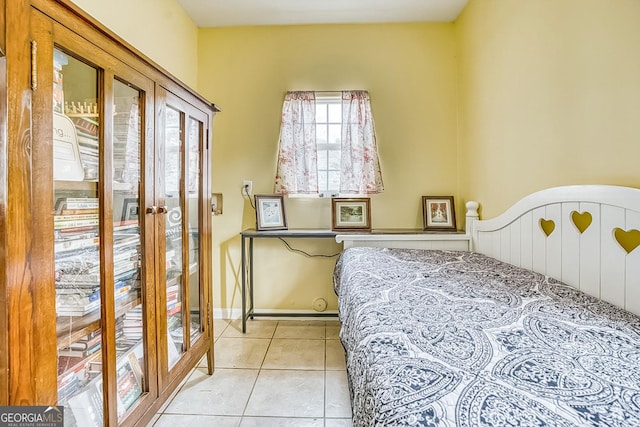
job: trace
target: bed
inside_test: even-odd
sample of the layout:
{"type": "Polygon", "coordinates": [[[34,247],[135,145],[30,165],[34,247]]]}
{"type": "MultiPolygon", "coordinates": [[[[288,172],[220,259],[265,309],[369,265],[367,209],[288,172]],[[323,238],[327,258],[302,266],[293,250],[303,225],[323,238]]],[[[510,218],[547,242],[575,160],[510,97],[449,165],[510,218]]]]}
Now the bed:
{"type": "Polygon", "coordinates": [[[334,282],[339,304],[340,335],[346,354],[354,426],[479,426],[532,425],[566,426],[583,425],[640,426],[640,230],[640,189],[608,186],[573,186],[548,189],[524,198],[501,216],[487,221],[479,221],[472,203],[468,213],[467,232],[472,234],[472,252],[360,247],[345,250],[335,265],[334,282]]]}

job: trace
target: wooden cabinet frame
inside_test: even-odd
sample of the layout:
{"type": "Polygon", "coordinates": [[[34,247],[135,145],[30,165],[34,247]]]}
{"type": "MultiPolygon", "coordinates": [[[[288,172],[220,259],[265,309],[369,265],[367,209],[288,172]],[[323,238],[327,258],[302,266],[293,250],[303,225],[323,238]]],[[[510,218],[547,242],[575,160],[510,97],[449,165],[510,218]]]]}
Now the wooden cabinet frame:
{"type": "MultiPolygon", "coordinates": [[[[100,74],[98,90],[104,102],[102,114],[106,117],[111,114],[113,82],[120,79],[142,90],[146,126],[143,130],[141,177],[144,193],[140,193],[141,225],[145,235],[144,248],[153,253],[143,253],[144,288],[147,328],[144,337],[148,361],[148,391],[122,421],[122,425],[145,425],[186,375],[206,353],[209,364],[209,374],[213,371],[213,324],[211,308],[211,219],[208,215],[211,195],[210,142],[212,123],[217,107],[184,85],[66,0],[0,0],[0,172],[0,255],[0,405],[51,405],[57,402],[57,350],[53,254],[53,214],[51,210],[52,163],[51,66],[54,44],[78,54],[90,50],[100,74]],[[200,150],[201,170],[199,206],[200,240],[201,321],[204,331],[192,348],[188,345],[179,363],[169,372],[162,342],[166,337],[166,312],[163,320],[163,293],[157,291],[165,283],[155,283],[150,278],[158,279],[160,270],[158,255],[163,238],[159,231],[159,220],[143,213],[146,208],[157,202],[157,191],[147,177],[157,176],[157,149],[161,135],[157,126],[158,113],[168,98],[179,101],[203,122],[205,146],[200,150]]],[[[113,304],[103,303],[101,314],[105,336],[103,376],[105,383],[104,425],[117,425],[115,377],[116,356],[110,349],[114,348],[115,313],[113,304]]],[[[100,195],[112,195],[110,172],[101,161],[100,195]]],[[[114,221],[101,221],[101,246],[110,247],[114,221]]],[[[101,212],[113,212],[112,198],[100,196],[101,212]]],[[[110,126],[100,126],[103,140],[110,140],[110,126]]],[[[113,283],[113,274],[103,271],[102,283],[113,283]]],[[[101,263],[111,263],[109,251],[101,251],[101,263]]],[[[105,286],[105,302],[113,301],[113,290],[105,286]]],[[[101,157],[110,158],[108,143],[102,148],[101,157]]],[[[188,297],[189,283],[186,278],[183,297],[188,297]]]]}

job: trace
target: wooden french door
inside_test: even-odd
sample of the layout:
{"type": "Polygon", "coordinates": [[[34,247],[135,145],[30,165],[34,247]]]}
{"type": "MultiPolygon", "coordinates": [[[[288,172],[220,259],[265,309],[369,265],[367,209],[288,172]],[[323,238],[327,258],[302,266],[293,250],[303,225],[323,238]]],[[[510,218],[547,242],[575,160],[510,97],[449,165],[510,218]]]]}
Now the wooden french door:
{"type": "Polygon", "coordinates": [[[161,287],[158,315],[160,325],[158,330],[165,329],[167,333],[158,335],[160,360],[161,388],[168,384],[185,365],[184,357],[191,348],[210,341],[211,337],[204,339],[204,334],[211,331],[210,308],[208,304],[211,284],[206,278],[210,276],[210,207],[206,203],[209,198],[210,184],[204,177],[209,176],[207,159],[209,155],[208,135],[211,118],[204,112],[163,88],[158,88],[156,105],[158,129],[157,193],[158,211],[164,218],[158,222],[158,244],[160,248],[158,271],[165,284],[161,287]]]}
{"type": "Polygon", "coordinates": [[[35,197],[39,202],[34,214],[38,219],[34,234],[41,238],[42,250],[39,276],[50,297],[43,305],[47,327],[53,334],[51,354],[42,355],[42,362],[48,372],[43,390],[49,402],[64,406],[66,425],[89,426],[133,424],[158,395],[154,281],[156,273],[155,216],[145,215],[146,207],[154,204],[154,83],[132,68],[90,43],[81,36],[34,10],[31,19],[32,51],[34,55],[33,116],[33,146],[35,197]]]}

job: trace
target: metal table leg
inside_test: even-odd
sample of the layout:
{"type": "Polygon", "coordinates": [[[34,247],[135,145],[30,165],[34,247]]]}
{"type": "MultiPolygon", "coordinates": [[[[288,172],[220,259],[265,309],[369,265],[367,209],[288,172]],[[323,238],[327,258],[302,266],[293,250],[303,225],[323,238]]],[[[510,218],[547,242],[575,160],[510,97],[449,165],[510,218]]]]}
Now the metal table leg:
{"type": "Polygon", "coordinates": [[[246,318],[247,320],[246,311],[246,288],[247,284],[246,279],[246,260],[245,237],[241,236],[241,279],[242,311],[242,332],[245,333],[246,331],[246,318]]]}

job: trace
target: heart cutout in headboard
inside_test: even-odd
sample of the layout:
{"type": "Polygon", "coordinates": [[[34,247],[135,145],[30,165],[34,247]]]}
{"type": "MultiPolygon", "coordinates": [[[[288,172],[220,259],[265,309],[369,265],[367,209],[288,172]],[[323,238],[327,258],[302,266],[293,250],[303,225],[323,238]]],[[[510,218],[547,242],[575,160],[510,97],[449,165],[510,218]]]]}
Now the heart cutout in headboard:
{"type": "Polygon", "coordinates": [[[539,222],[541,228],[547,237],[548,237],[552,234],[555,229],[555,222],[552,220],[548,220],[541,218],[539,222]]]}
{"type": "Polygon", "coordinates": [[[628,230],[626,231],[620,228],[614,228],[614,236],[616,240],[625,251],[629,254],[639,246],[640,246],[640,230],[634,229],[628,230]]]}
{"type": "Polygon", "coordinates": [[[591,225],[592,221],[592,216],[589,212],[585,212],[581,213],[576,211],[571,212],[571,218],[573,223],[581,234],[585,232],[587,228],[591,225]]]}

